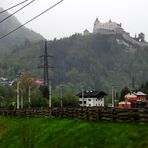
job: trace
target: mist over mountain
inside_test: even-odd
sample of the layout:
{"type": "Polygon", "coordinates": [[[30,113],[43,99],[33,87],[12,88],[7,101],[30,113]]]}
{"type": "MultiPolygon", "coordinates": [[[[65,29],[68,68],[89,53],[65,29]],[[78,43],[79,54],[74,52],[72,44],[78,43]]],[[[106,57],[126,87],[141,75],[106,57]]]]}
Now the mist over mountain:
{"type": "MultiPolygon", "coordinates": [[[[13,49],[15,49],[23,44],[23,45],[28,43],[26,42],[34,42],[38,41],[42,39],[44,39],[40,34],[36,33],[33,31],[25,27],[22,27],[17,31],[8,36],[7,37],[0,40],[0,58],[1,58],[6,55],[13,51],[13,49]]],[[[21,25],[21,23],[17,20],[15,16],[13,16],[1,23],[0,24],[0,37],[4,36],[5,35],[11,31],[15,29],[21,25]]],[[[5,13],[0,14],[0,21],[1,21],[10,15],[8,12],[3,12],[5,13]]],[[[2,7],[1,9],[0,7],[0,12],[3,11],[2,7]]]]}

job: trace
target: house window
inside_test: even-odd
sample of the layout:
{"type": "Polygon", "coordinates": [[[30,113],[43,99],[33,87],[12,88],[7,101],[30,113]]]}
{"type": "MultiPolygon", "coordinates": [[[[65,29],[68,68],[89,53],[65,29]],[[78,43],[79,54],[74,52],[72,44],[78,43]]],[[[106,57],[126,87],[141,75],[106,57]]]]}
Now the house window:
{"type": "Polygon", "coordinates": [[[97,102],[97,99],[96,100],[97,102]]]}
{"type": "Polygon", "coordinates": [[[84,101],[84,104],[86,104],[86,101],[84,101]]]}
{"type": "Polygon", "coordinates": [[[82,101],[79,101],[80,104],[82,104],[82,101]]]}
{"type": "Polygon", "coordinates": [[[91,101],[91,99],[88,99],[88,101],[91,101]]]}

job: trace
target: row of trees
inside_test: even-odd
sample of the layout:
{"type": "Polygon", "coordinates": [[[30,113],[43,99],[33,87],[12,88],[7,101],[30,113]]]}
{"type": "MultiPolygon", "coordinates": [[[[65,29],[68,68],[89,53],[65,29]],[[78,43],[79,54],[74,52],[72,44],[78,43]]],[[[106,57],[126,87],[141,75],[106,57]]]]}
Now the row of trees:
{"type": "MultiPolygon", "coordinates": [[[[17,97],[17,83],[19,83],[19,91],[20,99],[19,97],[21,107],[22,103],[21,101],[23,100],[23,107],[27,108],[28,107],[48,107],[49,105],[49,99],[44,97],[44,91],[41,91],[39,85],[35,82],[35,78],[32,74],[28,73],[25,73],[21,75],[20,76],[14,84],[13,86],[6,86],[0,85],[0,107],[5,107],[14,108],[16,107],[17,97]]],[[[58,88],[57,86],[57,91],[54,91],[54,95],[52,95],[52,107],[60,107],[61,105],[61,98],[62,97],[62,105],[64,107],[75,107],[79,106],[79,101],[78,96],[77,98],[74,92],[69,90],[64,92],[63,92],[62,96],[61,95],[60,89],[60,85],[58,88]]],[[[131,91],[130,90],[128,87],[124,87],[121,91],[120,95],[116,96],[116,98],[120,98],[120,101],[124,100],[124,96],[131,91]]],[[[148,81],[145,83],[141,84],[141,85],[138,90],[139,90],[147,94],[148,94],[148,81]]],[[[108,96],[106,99],[106,103],[109,103],[111,100],[112,99],[108,96]]],[[[66,89],[66,85],[64,88],[66,89]]]]}
{"type": "MultiPolygon", "coordinates": [[[[32,74],[28,73],[22,73],[17,79],[17,81],[12,85],[14,86],[6,86],[0,85],[0,107],[5,107],[14,108],[16,107],[17,99],[16,100],[18,93],[19,95],[19,99],[20,105],[22,108],[22,104],[24,108],[31,107],[47,107],[49,106],[49,102],[48,98],[45,98],[44,91],[41,91],[39,85],[35,82],[35,78],[32,74]],[[18,87],[19,84],[19,88],[18,87]],[[19,90],[19,93],[18,91],[19,90]]],[[[64,93],[62,97],[62,105],[63,107],[70,106],[68,107],[78,106],[79,104],[79,99],[71,92],[66,92],[68,93],[64,93]]],[[[61,98],[60,94],[56,93],[56,94],[52,96],[52,107],[60,107],[61,105],[61,98]]]]}

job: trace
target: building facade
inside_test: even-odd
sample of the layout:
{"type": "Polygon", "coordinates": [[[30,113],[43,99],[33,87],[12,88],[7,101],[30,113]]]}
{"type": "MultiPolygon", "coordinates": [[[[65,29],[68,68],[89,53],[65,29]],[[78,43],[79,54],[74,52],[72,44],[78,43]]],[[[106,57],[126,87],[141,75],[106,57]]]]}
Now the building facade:
{"type": "Polygon", "coordinates": [[[147,96],[148,95],[140,91],[136,91],[138,92],[130,92],[124,96],[124,101],[118,103],[118,107],[121,108],[130,108],[128,109],[135,108],[143,108],[147,105],[148,101],[146,98],[147,96]]]}
{"type": "Polygon", "coordinates": [[[121,23],[119,24],[115,22],[112,22],[110,19],[109,22],[103,23],[101,23],[98,19],[97,17],[94,23],[93,33],[101,33],[105,32],[103,33],[108,32],[108,33],[110,32],[114,33],[112,32],[117,33],[123,33],[124,31],[122,27],[121,23]]]}
{"type": "Polygon", "coordinates": [[[79,105],[82,107],[95,107],[93,106],[98,107],[104,107],[104,96],[108,95],[104,92],[102,91],[82,91],[78,94],[76,95],[79,96],[79,105]]]}

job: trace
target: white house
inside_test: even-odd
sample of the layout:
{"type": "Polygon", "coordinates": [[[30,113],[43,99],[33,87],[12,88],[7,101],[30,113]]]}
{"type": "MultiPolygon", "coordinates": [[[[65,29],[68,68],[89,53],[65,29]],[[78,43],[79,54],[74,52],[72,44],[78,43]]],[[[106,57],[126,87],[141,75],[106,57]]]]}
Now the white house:
{"type": "Polygon", "coordinates": [[[81,92],[76,95],[79,96],[79,102],[81,103],[79,103],[81,107],[92,107],[96,106],[100,107],[104,107],[104,96],[108,95],[104,92],[102,91],[81,91],[81,92]]]}

